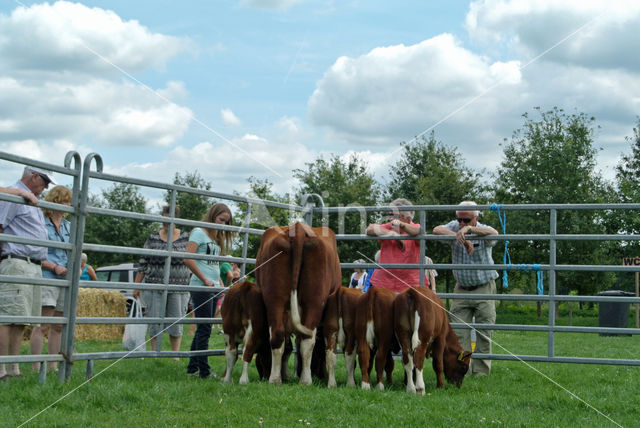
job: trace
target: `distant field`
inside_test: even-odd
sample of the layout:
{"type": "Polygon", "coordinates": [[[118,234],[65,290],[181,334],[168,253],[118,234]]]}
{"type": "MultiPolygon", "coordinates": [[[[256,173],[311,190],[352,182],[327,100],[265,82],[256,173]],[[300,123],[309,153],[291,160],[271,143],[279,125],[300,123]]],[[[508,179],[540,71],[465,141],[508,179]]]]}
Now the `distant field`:
{"type": "MultiPolygon", "coordinates": [[[[21,367],[26,378],[0,383],[0,427],[18,426],[34,416],[26,426],[228,426],[436,426],[474,426],[479,425],[561,427],[638,426],[640,367],[626,367],[543,363],[494,362],[491,377],[467,378],[459,390],[449,385],[443,390],[435,390],[435,376],[429,366],[425,373],[427,396],[410,396],[404,392],[401,364],[396,360],[395,381],[383,392],[346,388],[343,357],[339,355],[338,388],[330,390],[318,380],[312,387],[303,387],[294,382],[277,387],[257,381],[257,372],[252,368],[250,386],[226,385],[215,379],[202,380],[185,376],[186,361],[175,362],[169,359],[125,359],[101,374],[113,361],[95,362],[95,378],[83,386],[86,363],[79,362],[74,366],[71,382],[61,385],[52,374],[45,385],[38,384],[37,377],[26,364],[21,367]],[[59,399],[58,403],[34,418],[41,411],[59,399]]],[[[601,337],[597,335],[556,334],[557,355],[640,358],[639,337],[601,337]]],[[[547,334],[497,331],[494,337],[496,344],[516,353],[545,355],[547,334]]],[[[119,341],[109,342],[84,342],[76,344],[79,352],[121,350],[119,341]]],[[[210,357],[214,373],[223,374],[224,357],[210,357]]],[[[222,337],[214,331],[211,347],[222,347],[222,337]]],[[[191,337],[186,336],[181,348],[188,349],[191,337]]],[[[240,363],[233,374],[236,383],[240,373],[240,363]]],[[[498,346],[494,351],[503,353],[498,346]]]]}

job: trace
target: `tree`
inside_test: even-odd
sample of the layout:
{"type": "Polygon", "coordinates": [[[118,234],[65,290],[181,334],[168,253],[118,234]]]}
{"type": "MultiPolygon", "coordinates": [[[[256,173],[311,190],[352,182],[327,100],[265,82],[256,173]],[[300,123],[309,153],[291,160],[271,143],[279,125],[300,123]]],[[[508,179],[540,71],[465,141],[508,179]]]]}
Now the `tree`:
{"type": "MultiPolygon", "coordinates": [[[[211,198],[206,196],[182,192],[178,192],[176,196],[176,203],[180,208],[181,214],[181,218],[192,220],[200,220],[212,205],[211,198]]],[[[183,177],[180,173],[176,172],[174,177],[173,184],[194,188],[207,191],[211,189],[211,183],[205,180],[197,171],[191,172],[186,172],[183,177]]],[[[169,205],[172,192],[168,191],[165,194],[165,200],[169,205]]]]}
{"type": "MultiPolygon", "coordinates": [[[[400,158],[390,169],[390,180],[387,186],[386,191],[388,202],[400,197],[408,199],[415,205],[454,205],[465,200],[474,200],[481,203],[478,199],[484,196],[483,188],[480,182],[480,174],[473,171],[465,165],[463,157],[456,148],[452,148],[435,139],[435,135],[432,131],[428,138],[423,136],[421,140],[411,143],[401,142],[402,150],[400,158]]],[[[432,258],[435,263],[444,263],[450,261],[451,255],[450,247],[444,243],[427,242],[426,253],[432,258]]],[[[452,220],[453,216],[451,212],[443,211],[432,211],[426,213],[425,230],[429,234],[434,226],[447,223],[452,220]]],[[[439,281],[445,281],[447,292],[452,282],[452,275],[451,271],[440,272],[439,281]]],[[[414,222],[419,222],[419,217],[415,217],[414,222]]]]}
{"type": "MultiPolygon", "coordinates": [[[[623,155],[616,168],[617,197],[620,203],[637,203],[640,199],[640,116],[633,130],[633,137],[624,137],[630,145],[631,153],[623,155]]],[[[630,234],[640,234],[640,217],[637,211],[629,210],[613,212],[611,228],[621,233],[630,234]]],[[[636,241],[622,242],[615,253],[618,259],[625,257],[635,257],[640,255],[640,243],[636,241]]],[[[616,289],[634,290],[634,275],[630,273],[622,273],[616,276],[616,289]]]]}
{"type": "MultiPolygon", "coordinates": [[[[130,219],[105,215],[92,214],[86,218],[84,242],[116,246],[135,247],[141,248],[155,226],[151,223],[141,220],[130,219]]],[[[147,200],[140,193],[138,187],[130,184],[118,183],[102,191],[101,197],[91,196],[89,200],[89,205],[104,208],[131,212],[146,213],[147,200]]],[[[97,252],[93,252],[89,258],[91,264],[95,267],[130,262],[135,262],[139,261],[139,256],[126,254],[97,252]]]]}
{"type": "MultiPolygon", "coordinates": [[[[251,203],[251,216],[249,220],[249,227],[253,228],[264,229],[273,226],[285,226],[291,223],[293,216],[289,209],[269,207],[265,204],[255,203],[251,203]]],[[[258,200],[269,201],[290,204],[290,198],[289,194],[279,195],[273,192],[272,188],[273,184],[267,179],[262,180],[251,176],[248,180],[250,188],[249,197],[258,200]]],[[[247,257],[255,258],[261,241],[261,236],[255,235],[249,235],[247,253],[247,257]]],[[[236,223],[239,225],[245,225],[248,211],[248,204],[244,203],[237,203],[238,209],[236,213],[236,223]]],[[[241,257],[241,244],[234,252],[234,256],[241,257]]],[[[240,235],[237,239],[244,239],[240,235]]],[[[235,194],[240,195],[236,191],[235,194]]]]}
{"type": "MultiPolygon", "coordinates": [[[[541,119],[533,120],[525,113],[523,127],[515,131],[510,142],[504,147],[504,157],[498,169],[494,187],[497,202],[513,204],[577,203],[603,203],[613,199],[612,187],[602,179],[600,173],[595,168],[597,151],[593,146],[595,119],[582,113],[569,115],[559,108],[544,112],[536,108],[541,119]]],[[[559,241],[557,245],[557,264],[607,264],[609,247],[606,243],[590,241],[559,241]]],[[[559,210],[557,216],[557,234],[586,234],[605,233],[605,213],[580,210],[573,211],[559,210]]],[[[589,295],[611,283],[613,275],[603,272],[557,272],[557,291],[577,290],[581,295],[589,295]]],[[[539,210],[510,212],[507,233],[546,234],[550,229],[550,214],[539,210]]],[[[515,241],[509,246],[513,264],[549,263],[549,243],[545,241],[515,241]]],[[[536,282],[532,274],[515,273],[516,282],[530,282],[522,288],[531,290],[536,282]]]]}
{"type": "MultiPolygon", "coordinates": [[[[306,169],[295,169],[292,175],[300,181],[300,186],[297,192],[298,200],[305,194],[318,194],[322,196],[325,206],[336,207],[354,206],[374,206],[378,204],[381,191],[379,185],[367,168],[365,162],[355,154],[345,161],[333,154],[328,161],[321,157],[310,163],[306,163],[306,169]]],[[[354,211],[327,216],[328,226],[338,234],[363,234],[372,217],[358,208],[354,211]]],[[[340,260],[344,262],[351,262],[356,259],[365,258],[372,259],[379,246],[375,241],[360,242],[350,241],[338,241],[338,249],[340,260]]],[[[314,215],[313,226],[323,225],[323,219],[319,215],[314,215]]]]}

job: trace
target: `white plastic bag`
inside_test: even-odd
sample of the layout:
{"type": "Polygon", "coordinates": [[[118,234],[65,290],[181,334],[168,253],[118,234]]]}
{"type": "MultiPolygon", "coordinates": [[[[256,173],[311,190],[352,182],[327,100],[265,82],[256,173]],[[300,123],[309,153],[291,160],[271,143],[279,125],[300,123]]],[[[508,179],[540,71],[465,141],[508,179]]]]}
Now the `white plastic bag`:
{"type": "MultiPolygon", "coordinates": [[[[128,350],[140,352],[146,350],[145,343],[146,340],[147,324],[126,324],[123,336],[123,347],[128,350]]],[[[129,316],[131,318],[142,318],[142,307],[140,299],[136,297],[133,301],[129,316]]]]}

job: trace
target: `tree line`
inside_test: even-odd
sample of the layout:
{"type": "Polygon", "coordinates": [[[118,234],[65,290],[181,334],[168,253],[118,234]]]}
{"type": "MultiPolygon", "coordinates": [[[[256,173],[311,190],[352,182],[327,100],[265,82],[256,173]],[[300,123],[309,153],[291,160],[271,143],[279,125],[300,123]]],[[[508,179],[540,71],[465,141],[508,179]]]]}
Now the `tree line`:
{"type": "MultiPolygon", "coordinates": [[[[629,203],[640,201],[640,117],[627,140],[630,152],[623,154],[615,170],[615,179],[611,182],[604,179],[596,164],[596,140],[598,127],[594,118],[582,113],[568,113],[557,107],[547,111],[537,108],[531,114],[523,113],[523,125],[502,143],[503,157],[496,171],[475,170],[467,165],[463,153],[437,139],[434,132],[410,143],[401,142],[399,159],[389,167],[387,180],[379,183],[368,168],[366,159],[353,155],[346,160],[334,155],[326,159],[321,157],[292,172],[300,184],[289,193],[277,194],[270,181],[250,177],[247,182],[255,198],[285,203],[300,203],[301,195],[313,193],[322,195],[326,206],[367,206],[384,205],[398,197],[408,198],[414,205],[452,205],[464,200],[475,200],[478,204],[629,203]]],[[[557,234],[597,234],[636,233],[640,232],[640,217],[632,210],[562,211],[557,214],[557,234]]],[[[85,242],[136,247],[142,247],[149,233],[158,226],[142,221],[91,214],[86,221],[85,242]]],[[[559,241],[557,245],[557,264],[621,264],[622,257],[638,256],[639,242],[559,241]]],[[[633,274],[604,272],[556,272],[557,291],[561,293],[573,291],[585,296],[609,288],[633,290],[633,274]]],[[[126,184],[115,184],[98,195],[91,195],[89,204],[100,207],[137,212],[157,212],[159,207],[151,207],[137,186],[126,184]]],[[[545,234],[549,232],[550,213],[546,211],[508,211],[507,234],[545,234]]],[[[385,221],[384,213],[347,212],[342,214],[331,214],[325,220],[334,231],[349,234],[362,233],[368,223],[385,221]]],[[[513,264],[549,263],[549,241],[514,241],[508,245],[513,264]]],[[[284,208],[253,207],[249,225],[257,228],[290,224],[295,214],[284,208]]],[[[380,245],[375,241],[339,241],[338,246],[340,261],[347,262],[362,258],[372,259],[380,245]]],[[[214,201],[204,196],[178,192],[177,202],[185,219],[199,220],[214,201]]],[[[213,186],[196,171],[175,174],[173,184],[208,190],[213,186]]],[[[534,273],[509,272],[509,285],[530,293],[535,293],[536,279],[534,273]]],[[[136,256],[95,252],[90,255],[91,262],[98,266],[137,261],[136,256]]],[[[450,248],[443,243],[427,242],[427,254],[437,263],[450,263],[450,248]]],[[[426,231],[453,219],[453,212],[432,211],[426,213],[426,231]]],[[[247,204],[239,203],[233,206],[236,226],[245,224],[247,204]]],[[[484,212],[482,222],[493,226],[502,233],[496,212],[484,212]]],[[[441,271],[438,282],[450,290],[454,287],[450,271],[441,271]]],[[[255,257],[261,238],[254,236],[249,239],[248,256],[255,257]]],[[[494,261],[502,263],[504,245],[500,242],[494,249],[494,261]]],[[[240,255],[242,240],[239,236],[234,255],[240,255]]],[[[319,225],[324,220],[314,215],[314,225],[319,225]]],[[[168,203],[170,196],[168,192],[163,196],[168,203]]]]}

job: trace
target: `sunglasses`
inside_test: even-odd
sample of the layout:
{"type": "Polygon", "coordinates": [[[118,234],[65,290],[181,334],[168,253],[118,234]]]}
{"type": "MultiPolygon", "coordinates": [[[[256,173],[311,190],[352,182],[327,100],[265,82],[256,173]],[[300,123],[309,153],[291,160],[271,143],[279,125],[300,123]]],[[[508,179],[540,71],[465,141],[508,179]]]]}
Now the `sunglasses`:
{"type": "Polygon", "coordinates": [[[463,222],[467,224],[471,222],[474,219],[472,218],[459,218],[458,216],[457,221],[459,222],[463,222]]]}

